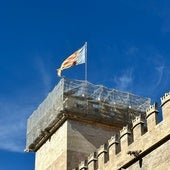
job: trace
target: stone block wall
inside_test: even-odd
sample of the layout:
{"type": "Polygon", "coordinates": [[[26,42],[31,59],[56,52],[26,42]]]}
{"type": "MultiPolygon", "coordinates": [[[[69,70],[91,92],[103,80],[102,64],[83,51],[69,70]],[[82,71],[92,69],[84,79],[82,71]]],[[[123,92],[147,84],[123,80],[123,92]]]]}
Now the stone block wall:
{"type": "Polygon", "coordinates": [[[101,144],[107,142],[108,139],[114,134],[118,133],[118,131],[122,128],[118,126],[111,126],[95,122],[87,122],[81,119],[82,120],[74,120],[68,119],[57,129],[55,133],[51,135],[47,141],[37,150],[35,160],[35,170],[70,170],[74,167],[81,161],[85,159],[90,153],[95,151],[101,144]]]}
{"type": "Polygon", "coordinates": [[[35,158],[35,170],[61,170],[66,170],[67,168],[67,129],[67,122],[65,122],[47,141],[37,150],[35,158]]]}

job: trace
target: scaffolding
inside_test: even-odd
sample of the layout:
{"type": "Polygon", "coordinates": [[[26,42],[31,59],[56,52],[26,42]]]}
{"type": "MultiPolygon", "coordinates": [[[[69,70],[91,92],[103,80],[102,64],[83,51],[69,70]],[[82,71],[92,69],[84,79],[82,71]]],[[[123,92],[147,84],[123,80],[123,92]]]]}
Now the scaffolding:
{"type": "MultiPolygon", "coordinates": [[[[96,115],[100,115],[104,117],[108,117],[114,119],[119,122],[126,120],[127,121],[131,121],[137,113],[144,113],[147,108],[149,107],[150,103],[150,98],[143,98],[126,92],[122,92],[114,89],[110,89],[101,85],[95,85],[90,83],[86,81],[75,80],[71,80],[63,78],[54,89],[50,92],[45,100],[39,105],[38,109],[34,111],[27,121],[27,139],[26,148],[33,148],[50,130],[60,119],[60,114],[66,111],[79,114],[96,115]],[[138,111],[136,112],[124,112],[125,109],[128,110],[138,111]]],[[[33,151],[36,149],[32,149],[33,151]]]]}

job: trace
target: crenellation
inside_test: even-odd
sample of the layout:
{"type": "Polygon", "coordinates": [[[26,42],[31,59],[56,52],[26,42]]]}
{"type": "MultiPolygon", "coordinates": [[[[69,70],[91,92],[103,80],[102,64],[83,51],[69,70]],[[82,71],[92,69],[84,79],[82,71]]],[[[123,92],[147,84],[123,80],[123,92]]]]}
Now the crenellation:
{"type": "Polygon", "coordinates": [[[146,118],[150,116],[150,115],[154,113],[158,113],[158,104],[156,103],[152,104],[154,105],[150,105],[150,106],[146,111],[146,118]]]}
{"type": "Polygon", "coordinates": [[[153,127],[154,129],[155,127],[158,123],[158,105],[159,104],[155,103],[149,107],[146,111],[146,115],[147,123],[148,131],[152,131],[153,127]]]}
{"type": "Polygon", "coordinates": [[[130,143],[132,142],[131,132],[128,124],[126,127],[125,125],[121,131],[120,129],[120,147],[121,151],[125,151],[130,143]]]}
{"type": "Polygon", "coordinates": [[[109,149],[113,144],[118,144],[119,143],[117,137],[117,135],[115,135],[111,137],[108,141],[108,145],[109,149]]]}
{"type": "Polygon", "coordinates": [[[93,153],[88,156],[87,165],[88,163],[88,170],[96,170],[97,168],[97,157],[96,152],[93,153]]]}
{"type": "Polygon", "coordinates": [[[141,116],[137,116],[133,121],[132,119],[132,123],[133,135],[133,140],[135,141],[139,139],[139,137],[143,135],[144,133],[144,121],[142,117],[141,116]]]}
{"type": "Polygon", "coordinates": [[[97,161],[97,157],[96,152],[91,153],[88,157],[88,164],[92,162],[93,161],[97,161]]]}
{"type": "Polygon", "coordinates": [[[161,96],[161,106],[163,106],[166,102],[170,101],[170,92],[166,93],[165,94],[162,98],[161,96]]]}
{"type": "Polygon", "coordinates": [[[97,150],[98,164],[98,169],[103,169],[104,167],[105,162],[106,164],[107,156],[107,146],[108,145],[104,144],[103,145],[102,144],[98,150],[97,150]]]}
{"type": "Polygon", "coordinates": [[[144,124],[144,121],[142,117],[141,116],[137,116],[133,121],[132,119],[132,126],[133,124],[132,128],[136,128],[134,127],[137,126],[139,124],[144,124]]]}
{"type": "Polygon", "coordinates": [[[119,149],[118,144],[119,144],[117,135],[115,135],[111,137],[108,141],[108,146],[109,160],[112,159],[114,159],[116,154],[117,154],[119,149]]]}
{"type": "Polygon", "coordinates": [[[120,131],[120,137],[121,139],[124,135],[128,134],[131,134],[130,130],[128,125],[124,126],[120,131]]]}
{"type": "Polygon", "coordinates": [[[97,157],[98,157],[103,153],[107,153],[107,149],[106,144],[102,144],[104,145],[101,145],[99,149],[97,151],[97,157]]]}
{"type": "Polygon", "coordinates": [[[165,93],[165,94],[161,99],[162,114],[164,120],[166,121],[170,121],[170,91],[169,93],[165,93]]]}
{"type": "Polygon", "coordinates": [[[79,165],[79,170],[87,170],[88,166],[87,168],[87,161],[85,160],[83,161],[81,161],[79,165]]]}

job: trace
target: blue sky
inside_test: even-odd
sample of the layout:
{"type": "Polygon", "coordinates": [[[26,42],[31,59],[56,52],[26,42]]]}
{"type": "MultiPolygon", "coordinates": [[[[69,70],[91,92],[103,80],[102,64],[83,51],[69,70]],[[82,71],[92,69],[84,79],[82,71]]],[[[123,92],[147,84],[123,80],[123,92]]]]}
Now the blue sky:
{"type": "MultiPolygon", "coordinates": [[[[0,78],[1,78],[0,89],[0,170],[34,170],[34,154],[30,153],[24,153],[26,133],[26,120],[58,82],[61,79],[56,76],[56,69],[61,65],[62,61],[79,48],[87,41],[88,45],[87,54],[88,52],[88,81],[97,84],[102,84],[110,88],[115,88],[122,91],[128,91],[144,97],[150,97],[153,102],[158,101],[160,105],[160,97],[170,90],[170,71],[169,67],[170,59],[170,1],[166,0],[144,0],[140,1],[132,0],[91,0],[81,1],[75,0],[41,1],[37,0],[33,1],[8,1],[0,2],[0,78]]],[[[84,79],[84,65],[80,65],[64,71],[63,75],[72,79],[84,79]]]]}

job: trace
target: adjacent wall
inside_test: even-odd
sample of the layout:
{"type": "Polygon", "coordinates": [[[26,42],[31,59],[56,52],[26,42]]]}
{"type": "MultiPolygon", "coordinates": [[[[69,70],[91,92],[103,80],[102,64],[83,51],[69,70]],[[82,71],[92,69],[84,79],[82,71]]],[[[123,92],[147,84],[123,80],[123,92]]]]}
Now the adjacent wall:
{"type": "Polygon", "coordinates": [[[118,136],[113,135],[107,142],[99,147],[95,152],[90,154],[87,159],[81,162],[75,169],[82,170],[119,170],[123,169],[132,170],[170,170],[170,93],[166,93],[161,99],[162,113],[163,120],[158,123],[158,108],[157,104],[154,104],[149,107],[146,112],[146,119],[144,120],[139,116],[135,118],[132,122],[132,129],[127,126],[123,127],[118,136]],[[145,121],[147,124],[147,131],[145,130],[146,128],[145,121]]]}

